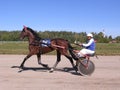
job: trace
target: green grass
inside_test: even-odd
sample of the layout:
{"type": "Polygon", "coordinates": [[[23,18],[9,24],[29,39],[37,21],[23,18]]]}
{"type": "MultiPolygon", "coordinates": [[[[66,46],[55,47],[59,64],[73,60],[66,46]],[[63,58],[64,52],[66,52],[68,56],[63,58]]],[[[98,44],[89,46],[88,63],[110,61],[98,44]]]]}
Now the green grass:
{"type": "Polygon", "coordinates": [[[26,42],[0,42],[0,54],[27,54],[28,52],[28,43],[26,42]]]}
{"type": "Polygon", "coordinates": [[[120,43],[97,43],[96,50],[97,54],[104,55],[120,55],[120,43]]]}
{"type": "MultiPolygon", "coordinates": [[[[29,52],[28,49],[28,43],[23,41],[21,42],[0,42],[0,54],[27,54],[29,52]]],[[[97,43],[96,46],[96,53],[99,55],[120,55],[120,43],[97,43]]],[[[55,52],[50,52],[52,53],[47,53],[50,54],[55,54],[55,52]]],[[[79,48],[77,45],[77,49],[80,49],[82,48],[79,48]]],[[[72,46],[74,46],[73,44],[72,46]]]]}

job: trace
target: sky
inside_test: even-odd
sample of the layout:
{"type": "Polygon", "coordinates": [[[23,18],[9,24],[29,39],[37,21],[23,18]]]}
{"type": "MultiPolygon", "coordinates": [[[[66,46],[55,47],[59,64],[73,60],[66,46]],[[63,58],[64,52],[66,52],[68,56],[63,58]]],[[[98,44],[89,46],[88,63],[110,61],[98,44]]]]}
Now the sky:
{"type": "Polygon", "coordinates": [[[120,0],[0,0],[0,30],[5,30],[9,31],[14,30],[21,30],[23,29],[23,25],[25,25],[35,30],[40,31],[63,31],[82,32],[91,33],[89,32],[94,32],[98,33],[104,31],[107,36],[111,35],[113,37],[120,36],[120,0]]]}

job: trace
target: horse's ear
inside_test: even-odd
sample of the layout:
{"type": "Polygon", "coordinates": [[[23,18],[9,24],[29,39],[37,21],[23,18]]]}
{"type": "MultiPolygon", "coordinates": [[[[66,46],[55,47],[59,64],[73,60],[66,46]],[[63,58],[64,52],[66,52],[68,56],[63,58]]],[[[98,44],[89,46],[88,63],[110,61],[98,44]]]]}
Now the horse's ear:
{"type": "Polygon", "coordinates": [[[27,28],[24,24],[23,26],[25,31],[27,30],[27,28]]]}
{"type": "Polygon", "coordinates": [[[23,25],[24,28],[27,26],[23,25]]]}

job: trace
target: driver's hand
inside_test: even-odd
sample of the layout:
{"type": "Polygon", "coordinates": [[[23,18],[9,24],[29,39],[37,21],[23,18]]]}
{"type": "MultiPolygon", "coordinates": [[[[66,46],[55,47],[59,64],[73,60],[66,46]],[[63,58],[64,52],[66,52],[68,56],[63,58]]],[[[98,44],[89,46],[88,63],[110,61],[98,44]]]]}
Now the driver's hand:
{"type": "Polygon", "coordinates": [[[84,44],[80,43],[79,46],[82,46],[84,44]]]}

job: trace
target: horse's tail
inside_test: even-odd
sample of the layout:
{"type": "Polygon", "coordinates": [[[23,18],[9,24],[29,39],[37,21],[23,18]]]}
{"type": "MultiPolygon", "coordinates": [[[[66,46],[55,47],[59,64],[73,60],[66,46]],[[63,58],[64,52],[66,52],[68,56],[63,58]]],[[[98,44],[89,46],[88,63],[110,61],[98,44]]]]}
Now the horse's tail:
{"type": "Polygon", "coordinates": [[[74,53],[73,50],[74,48],[70,45],[72,44],[68,43],[68,49],[73,59],[78,60],[78,59],[74,53]]]}

